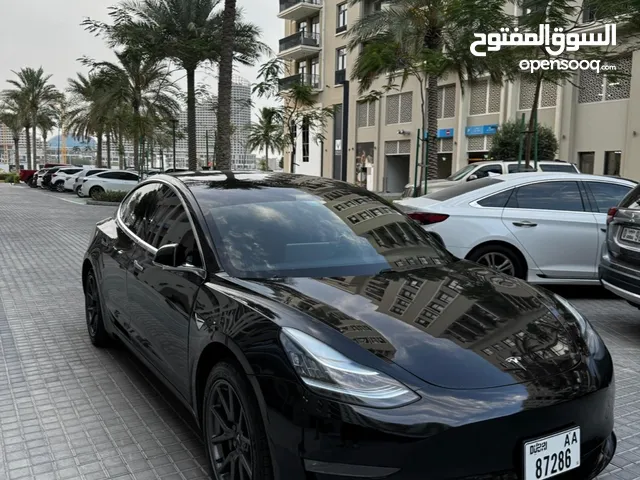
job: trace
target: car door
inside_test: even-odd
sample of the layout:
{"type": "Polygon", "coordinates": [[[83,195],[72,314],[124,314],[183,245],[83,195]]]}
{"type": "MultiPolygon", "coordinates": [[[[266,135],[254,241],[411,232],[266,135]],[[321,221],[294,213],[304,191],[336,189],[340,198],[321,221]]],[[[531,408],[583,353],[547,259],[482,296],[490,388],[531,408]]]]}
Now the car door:
{"type": "Polygon", "coordinates": [[[138,175],[128,172],[115,172],[117,178],[115,182],[118,190],[123,191],[128,191],[132,189],[137,183],[139,179],[138,175]]]}
{"type": "Polygon", "coordinates": [[[502,221],[535,263],[544,276],[548,278],[577,279],[591,279],[596,277],[595,260],[598,253],[598,227],[593,214],[585,204],[586,199],[580,189],[577,181],[567,181],[548,180],[524,185],[517,188],[503,211],[502,221]]]}
{"type": "Polygon", "coordinates": [[[494,174],[499,175],[503,174],[503,168],[502,164],[497,163],[495,164],[485,165],[479,168],[470,175],[469,179],[473,178],[474,180],[477,179],[488,177],[490,173],[494,174]],[[475,178],[472,177],[475,175],[475,178]]]}
{"type": "Polygon", "coordinates": [[[155,250],[164,245],[177,243],[181,247],[184,263],[199,268],[203,268],[202,256],[195,238],[195,233],[185,205],[173,188],[161,183],[152,183],[156,190],[148,189],[142,201],[149,207],[138,209],[138,217],[144,226],[143,239],[136,248],[131,266],[131,281],[128,285],[127,293],[132,315],[132,326],[143,354],[153,362],[176,390],[187,397],[189,392],[188,369],[188,343],[189,323],[197,292],[205,279],[190,271],[170,271],[154,263],[155,250]]]}
{"type": "MultiPolygon", "coordinates": [[[[611,207],[617,207],[621,201],[631,190],[633,186],[624,184],[602,181],[591,180],[582,182],[588,194],[589,202],[598,227],[598,246],[600,248],[606,239],[607,231],[607,213],[611,207]]],[[[596,271],[601,256],[597,254],[595,267],[596,271]]]]}

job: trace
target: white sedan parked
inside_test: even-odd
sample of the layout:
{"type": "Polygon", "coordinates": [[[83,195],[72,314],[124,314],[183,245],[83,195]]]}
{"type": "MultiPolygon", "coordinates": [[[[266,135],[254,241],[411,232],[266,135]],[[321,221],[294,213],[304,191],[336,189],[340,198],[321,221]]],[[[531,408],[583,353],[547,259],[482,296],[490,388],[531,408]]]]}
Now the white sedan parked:
{"type": "Polygon", "coordinates": [[[83,179],[80,189],[81,196],[89,196],[93,198],[97,195],[105,191],[118,191],[127,192],[134,188],[139,183],[139,176],[132,172],[121,170],[109,170],[92,175],[83,179]]]}
{"type": "Polygon", "coordinates": [[[439,235],[450,252],[457,257],[474,261],[511,275],[539,284],[598,284],[599,250],[606,236],[607,210],[615,205],[635,186],[634,182],[620,178],[579,174],[549,173],[519,173],[486,178],[458,185],[423,197],[402,199],[394,203],[423,225],[425,229],[439,235]]]}

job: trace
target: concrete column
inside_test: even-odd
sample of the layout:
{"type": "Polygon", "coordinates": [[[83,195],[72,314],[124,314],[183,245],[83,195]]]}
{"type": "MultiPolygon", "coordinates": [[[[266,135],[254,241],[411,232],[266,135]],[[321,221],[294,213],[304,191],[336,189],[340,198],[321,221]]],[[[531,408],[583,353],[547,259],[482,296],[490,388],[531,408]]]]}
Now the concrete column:
{"type": "Polygon", "coordinates": [[[466,149],[466,141],[465,130],[469,107],[469,96],[468,85],[465,89],[465,94],[463,95],[461,89],[458,89],[459,95],[458,108],[459,106],[457,127],[455,131],[454,140],[458,143],[454,148],[454,157],[452,163],[452,171],[455,172],[467,164],[466,149]]]}
{"type": "Polygon", "coordinates": [[[640,102],[636,101],[640,98],[640,51],[637,50],[633,52],[633,60],[631,76],[631,80],[630,97],[628,105],[628,113],[626,125],[626,138],[621,157],[621,176],[633,179],[640,179],[640,162],[638,162],[638,155],[640,155],[640,102]]]}

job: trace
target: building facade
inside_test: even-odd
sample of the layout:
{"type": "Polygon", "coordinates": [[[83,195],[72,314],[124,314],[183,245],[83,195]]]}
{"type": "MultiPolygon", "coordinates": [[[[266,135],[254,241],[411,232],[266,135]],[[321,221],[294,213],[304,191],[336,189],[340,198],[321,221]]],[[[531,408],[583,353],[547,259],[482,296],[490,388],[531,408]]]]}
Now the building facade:
{"type": "MultiPolygon", "coordinates": [[[[323,143],[314,143],[304,132],[298,136],[295,171],[346,180],[379,192],[401,192],[405,184],[413,181],[422,105],[418,82],[411,78],[401,90],[390,91],[378,100],[368,103],[359,101],[357,81],[349,81],[358,52],[347,49],[349,28],[360,15],[386,6],[382,0],[364,0],[354,7],[342,0],[280,0],[280,18],[285,21],[285,37],[279,43],[279,57],[289,62],[291,75],[284,83],[298,79],[312,85],[318,92],[318,107],[336,107],[336,114],[327,126],[323,143]]],[[[619,61],[616,67],[620,75],[615,78],[589,71],[581,71],[573,81],[562,85],[544,84],[539,100],[538,121],[554,130],[559,142],[556,158],[576,163],[584,173],[617,175],[640,180],[640,163],[633,161],[640,153],[640,51],[635,51],[619,61]]],[[[504,84],[493,84],[487,77],[464,83],[464,95],[456,74],[439,80],[438,111],[438,141],[439,177],[443,179],[471,162],[486,160],[499,124],[511,120],[528,119],[536,87],[527,77],[504,84]]],[[[388,78],[380,78],[371,88],[379,90],[388,83],[388,78]]],[[[585,9],[583,21],[587,30],[591,19],[585,9]]],[[[520,13],[509,3],[514,15],[520,13]]]]}

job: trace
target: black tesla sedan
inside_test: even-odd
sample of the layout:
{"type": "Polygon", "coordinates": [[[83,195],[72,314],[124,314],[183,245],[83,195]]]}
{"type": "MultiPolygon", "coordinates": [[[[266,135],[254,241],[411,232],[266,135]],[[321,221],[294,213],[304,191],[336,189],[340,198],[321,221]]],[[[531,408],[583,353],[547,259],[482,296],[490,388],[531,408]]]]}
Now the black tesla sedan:
{"type": "Polygon", "coordinates": [[[589,322],[565,299],[489,269],[451,256],[431,235],[387,201],[362,188],[329,179],[281,173],[260,174],[217,172],[157,174],[130,191],[114,217],[97,224],[81,270],[90,340],[101,347],[117,336],[185,403],[200,424],[215,480],[268,480],[386,478],[391,480],[486,479],[591,479],[610,462],[617,444],[613,431],[614,377],[611,355],[589,322]]]}

